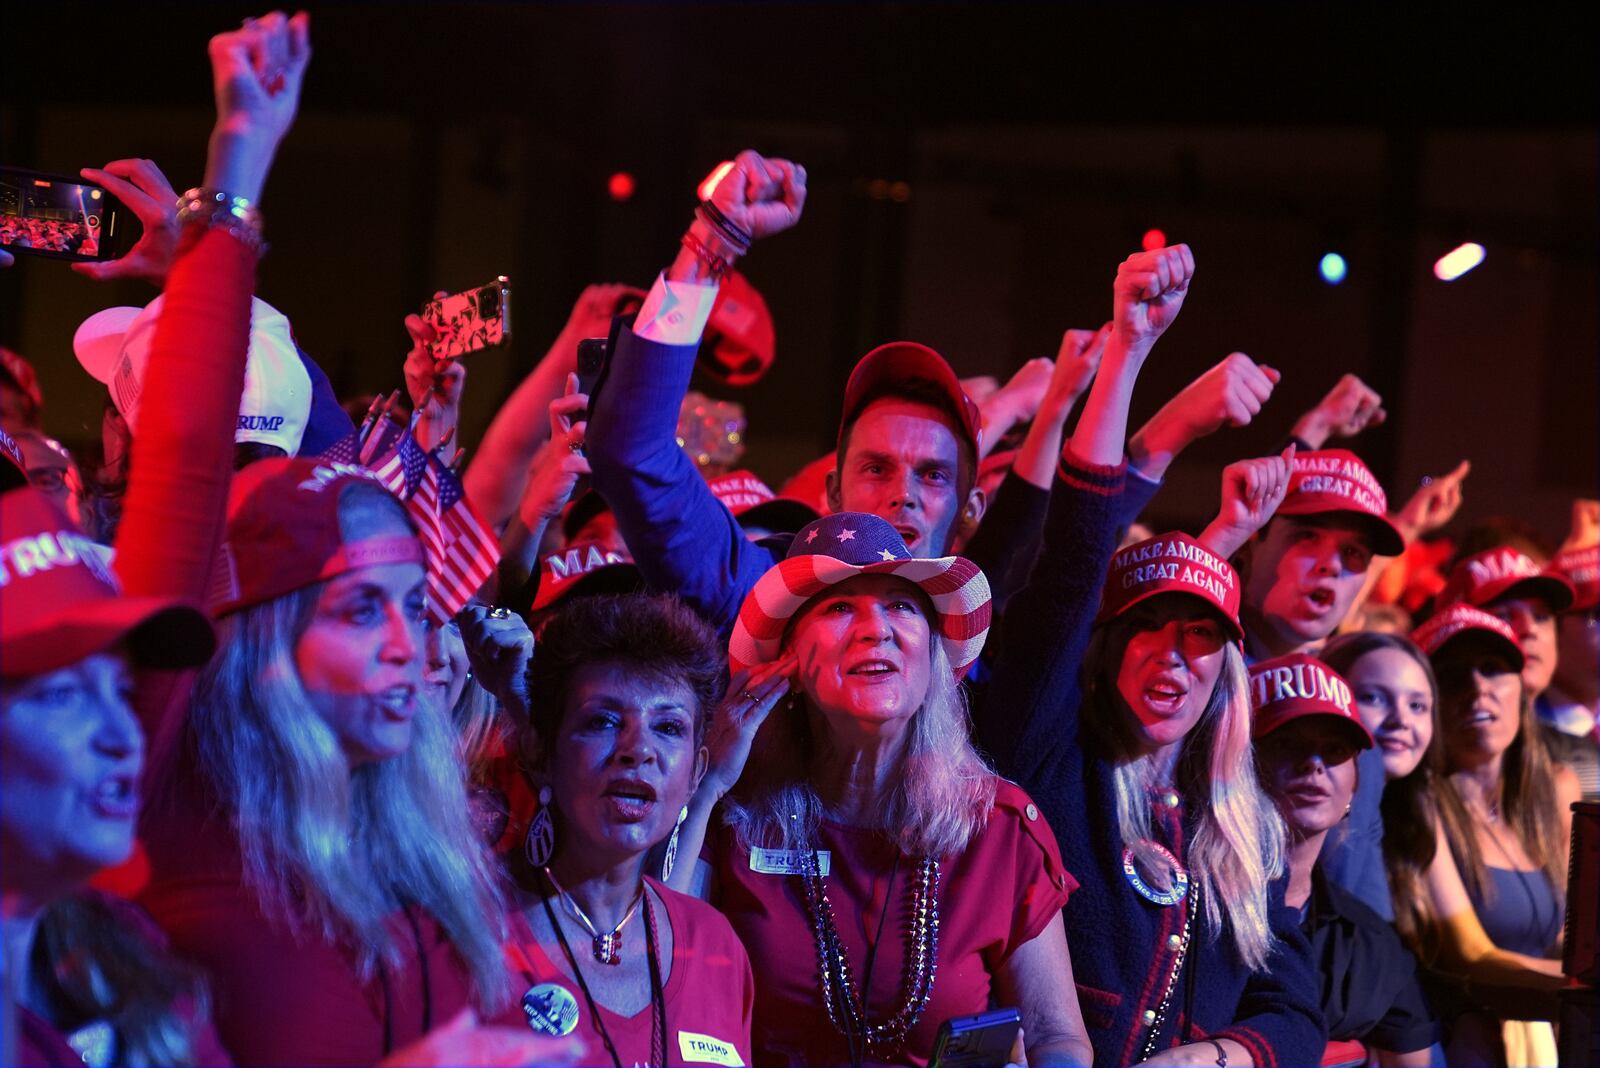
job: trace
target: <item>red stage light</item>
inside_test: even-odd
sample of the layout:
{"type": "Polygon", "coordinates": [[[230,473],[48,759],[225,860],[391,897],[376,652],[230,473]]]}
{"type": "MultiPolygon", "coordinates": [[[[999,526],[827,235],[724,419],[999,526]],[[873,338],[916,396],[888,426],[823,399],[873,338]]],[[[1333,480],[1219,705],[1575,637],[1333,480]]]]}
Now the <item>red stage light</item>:
{"type": "Polygon", "coordinates": [[[608,193],[613,200],[620,202],[629,200],[634,194],[636,187],[636,182],[632,175],[625,171],[619,171],[612,174],[608,180],[607,185],[608,193]]]}
{"type": "Polygon", "coordinates": [[[1167,243],[1167,237],[1162,229],[1152,228],[1144,233],[1141,243],[1144,250],[1149,251],[1165,247],[1167,243]]]}

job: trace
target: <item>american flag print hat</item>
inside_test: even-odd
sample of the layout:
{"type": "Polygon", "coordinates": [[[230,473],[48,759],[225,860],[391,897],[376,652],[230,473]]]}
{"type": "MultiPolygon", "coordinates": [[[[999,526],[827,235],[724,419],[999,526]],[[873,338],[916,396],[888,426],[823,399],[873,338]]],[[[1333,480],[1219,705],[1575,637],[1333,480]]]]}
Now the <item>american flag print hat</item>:
{"type": "Polygon", "coordinates": [[[992,608],[989,582],[977,565],[962,557],[913,558],[897,531],[884,519],[873,514],[844,512],[821,517],[796,533],[787,557],[768,570],[744,599],[729,642],[730,667],[735,673],[778,658],[787,624],[811,598],[840,583],[862,575],[885,574],[904,579],[919,587],[933,604],[935,618],[929,622],[958,677],[980,655],[991,624],[992,608]]]}

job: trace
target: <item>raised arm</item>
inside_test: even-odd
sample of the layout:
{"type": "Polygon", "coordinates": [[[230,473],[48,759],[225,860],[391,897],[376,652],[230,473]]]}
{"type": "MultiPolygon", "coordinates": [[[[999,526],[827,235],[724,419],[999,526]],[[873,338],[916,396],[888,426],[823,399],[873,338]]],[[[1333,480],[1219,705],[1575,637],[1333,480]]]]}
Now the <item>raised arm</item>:
{"type": "Polygon", "coordinates": [[[1224,425],[1239,427],[1248,424],[1270,397],[1281,375],[1268,365],[1258,364],[1242,352],[1234,352],[1190,383],[1162,408],[1132,437],[1127,448],[1131,464],[1148,479],[1161,480],[1176,456],[1195,441],[1214,433],[1224,425]]]}
{"type": "Polygon", "coordinates": [[[1293,437],[1312,451],[1323,448],[1329,438],[1351,438],[1369,427],[1380,425],[1388,417],[1380,395],[1354,374],[1345,374],[1320,401],[1297,420],[1291,431],[1293,437]]]}
{"type": "Polygon", "coordinates": [[[620,303],[638,291],[617,283],[586,286],[573,307],[567,321],[541,361],[501,405],[467,467],[463,481],[466,495],[485,520],[498,528],[515,514],[533,461],[540,447],[550,438],[546,413],[551,403],[562,395],[568,375],[576,372],[577,346],[585,338],[607,336],[620,303]]]}
{"type": "Polygon", "coordinates": [[[1017,475],[1037,488],[1048,490],[1062,446],[1065,424],[1076,402],[1089,387],[1097,372],[1111,332],[1111,324],[1107,323],[1098,330],[1069,329],[1064,334],[1048,387],[1032,424],[1017,455],[1013,468],[1017,475]]]}
{"type": "Polygon", "coordinates": [[[1186,245],[1132,255],[1119,268],[1113,291],[1114,315],[1104,354],[1072,441],[1061,454],[1046,518],[1043,543],[1026,586],[1016,594],[999,628],[999,654],[983,713],[974,724],[978,741],[1004,774],[1046,799],[1054,791],[1034,788],[1040,777],[1059,773],[1061,753],[1076,748],[1081,697],[1080,671],[1109,561],[1116,547],[1126,485],[1124,439],[1133,385],[1152,346],[1177,315],[1193,274],[1194,260],[1186,245]]]}
{"type": "Polygon", "coordinates": [[[730,512],[717,500],[676,441],[677,420],[701,334],[716,293],[716,280],[751,242],[781,231],[797,222],[805,198],[804,168],[746,151],[727,169],[690,227],[679,253],[652,289],[633,327],[617,330],[609,366],[598,387],[586,438],[595,487],[615,512],[623,538],[651,588],[672,590],[723,630],[730,628],[745,592],[772,563],[771,551],[748,542],[730,512]]]}
{"type": "MultiPolygon", "coordinates": [[[[129,594],[177,596],[203,604],[223,528],[237,414],[248,347],[259,238],[232,214],[187,210],[176,259],[167,278],[163,311],[155,331],[143,389],[139,427],[132,449],[130,481],[117,541],[116,568],[129,594]]],[[[208,150],[204,189],[243,200],[251,209],[257,205],[277,147],[292,123],[310,54],[308,16],[274,13],[211,39],[210,49],[218,116],[208,150]]],[[[141,714],[164,707],[167,694],[156,694],[148,704],[141,693],[141,714]]],[[[156,738],[155,723],[146,721],[147,736],[156,738]]]]}

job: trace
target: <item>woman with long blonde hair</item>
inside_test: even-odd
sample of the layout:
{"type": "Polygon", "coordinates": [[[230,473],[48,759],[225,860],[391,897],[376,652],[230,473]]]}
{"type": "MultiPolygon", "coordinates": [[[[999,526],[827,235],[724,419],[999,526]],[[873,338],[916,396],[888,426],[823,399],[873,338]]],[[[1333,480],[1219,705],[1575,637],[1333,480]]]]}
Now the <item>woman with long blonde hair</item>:
{"type": "Polygon", "coordinates": [[[961,557],[914,559],[896,529],[877,515],[843,512],[816,521],[799,531],[787,557],[762,577],[745,601],[729,645],[734,680],[712,726],[710,769],[689,807],[678,850],[704,851],[702,888],[726,915],[750,953],[755,976],[754,1062],[818,1065],[927,1064],[942,1021],[983,1012],[992,1003],[1019,1010],[1029,1064],[1089,1064],[1092,1054],[1070,984],[1072,968],[1059,911],[1075,885],[1038,810],[1021,790],[995,775],[973,749],[958,679],[982,649],[990,614],[988,583],[976,566],[961,557]]]}
{"type": "Polygon", "coordinates": [[[1030,791],[1057,834],[1066,864],[1081,884],[1065,911],[1080,1000],[1099,1064],[1315,1064],[1325,1042],[1316,979],[1296,914],[1284,906],[1284,824],[1257,781],[1251,744],[1251,711],[1239,623],[1240,582],[1220,544],[1265,521],[1287,488],[1288,458],[1275,457],[1230,468],[1222,517],[1198,540],[1174,532],[1117,550],[1126,480],[1123,445],[1133,383],[1151,347],[1180,309],[1194,268],[1187,246],[1136,254],[1122,264],[1115,284],[1113,330],[1082,417],[1057,469],[1042,546],[1027,586],[1013,598],[1002,624],[1001,651],[976,731],[999,770],[1030,791]]]}
{"type": "Polygon", "coordinates": [[[141,901],[167,932],[176,950],[210,971],[222,1038],[238,1063],[375,1063],[390,1055],[462,1062],[543,1053],[533,1035],[474,1028],[472,1011],[498,1012],[509,993],[500,945],[503,909],[491,859],[472,825],[458,740],[448,714],[424,687],[425,555],[401,503],[363,468],[304,459],[272,459],[255,463],[233,478],[226,533],[211,592],[220,643],[152,770],[156,789],[141,824],[153,874],[141,901]]]}

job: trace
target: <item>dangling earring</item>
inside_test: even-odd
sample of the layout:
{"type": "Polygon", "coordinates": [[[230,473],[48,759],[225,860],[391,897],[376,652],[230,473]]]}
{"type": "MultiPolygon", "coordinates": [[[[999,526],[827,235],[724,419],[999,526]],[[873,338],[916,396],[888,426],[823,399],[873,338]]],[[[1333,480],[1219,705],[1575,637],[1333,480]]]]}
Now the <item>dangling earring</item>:
{"type": "Polygon", "coordinates": [[[552,792],[547,785],[538,791],[539,810],[530,823],[525,839],[525,853],[527,861],[535,868],[542,868],[548,865],[555,848],[555,831],[551,806],[552,792]]]}
{"type": "Polygon", "coordinates": [[[669,839],[662,867],[661,879],[664,883],[669,879],[675,863],[679,840],[679,832],[688,814],[688,808],[686,804],[681,810],[669,839]]]}

